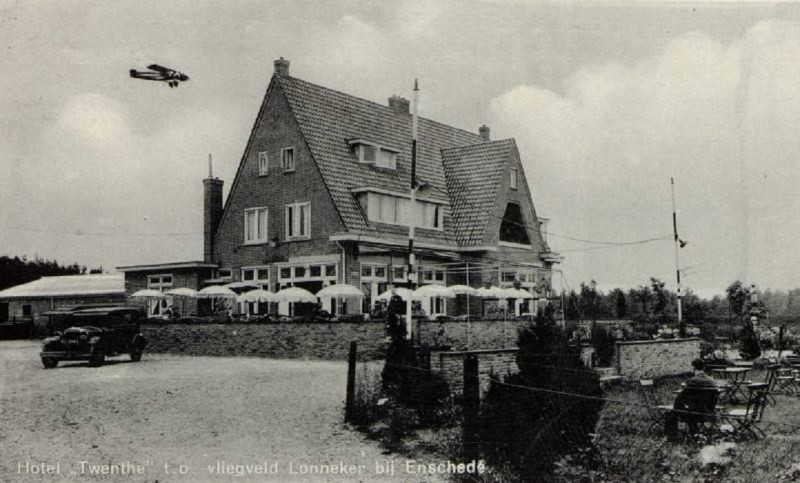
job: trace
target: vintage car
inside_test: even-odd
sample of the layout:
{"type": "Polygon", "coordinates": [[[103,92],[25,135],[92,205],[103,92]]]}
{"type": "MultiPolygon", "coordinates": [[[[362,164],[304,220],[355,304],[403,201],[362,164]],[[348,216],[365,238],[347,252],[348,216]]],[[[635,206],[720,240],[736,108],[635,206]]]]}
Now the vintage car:
{"type": "Polygon", "coordinates": [[[45,368],[55,368],[61,360],[87,360],[91,366],[101,366],[106,358],[122,354],[129,354],[132,361],[139,361],[147,342],[139,330],[139,322],[143,315],[141,308],[128,306],[98,304],[67,307],[45,313],[50,317],[49,329],[52,336],[44,339],[40,357],[45,368]]]}

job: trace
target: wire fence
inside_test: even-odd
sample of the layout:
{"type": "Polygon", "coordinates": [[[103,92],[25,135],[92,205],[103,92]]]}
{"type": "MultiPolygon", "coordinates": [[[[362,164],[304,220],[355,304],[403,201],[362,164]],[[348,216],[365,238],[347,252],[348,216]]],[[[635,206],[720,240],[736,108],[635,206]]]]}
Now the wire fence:
{"type": "MultiPolygon", "coordinates": [[[[494,374],[488,391],[480,394],[478,421],[469,421],[464,409],[468,404],[466,393],[452,395],[437,409],[443,417],[434,427],[449,437],[434,441],[435,452],[454,460],[472,454],[466,445],[474,442],[480,457],[491,467],[487,473],[461,476],[466,481],[800,481],[800,392],[797,385],[777,389],[771,394],[763,414],[753,416],[744,399],[735,404],[722,399],[713,414],[682,411],[677,415],[677,440],[667,440],[665,421],[684,377],[667,377],[655,381],[652,400],[646,399],[638,380],[632,380],[598,390],[598,374],[587,367],[568,367],[554,354],[543,354],[539,363],[534,355],[524,362],[526,374],[494,374]],[[464,436],[453,443],[453,430],[464,436]]],[[[397,419],[396,408],[381,387],[381,374],[385,361],[358,362],[355,389],[360,423],[397,419]]],[[[421,377],[437,373],[428,366],[420,367],[389,364],[392,369],[410,371],[421,377]]],[[[749,376],[753,381],[766,380],[767,374],[762,370],[753,370],[749,376]]],[[[406,426],[415,424],[412,410],[401,413],[406,426]]]]}

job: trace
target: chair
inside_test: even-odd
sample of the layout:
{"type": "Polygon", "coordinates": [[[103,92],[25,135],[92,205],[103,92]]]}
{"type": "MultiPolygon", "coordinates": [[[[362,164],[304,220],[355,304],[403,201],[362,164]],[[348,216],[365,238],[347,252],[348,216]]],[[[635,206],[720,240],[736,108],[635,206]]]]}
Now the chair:
{"type": "Polygon", "coordinates": [[[773,394],[775,392],[775,388],[777,384],[778,372],[780,368],[780,364],[771,364],[767,366],[766,380],[764,382],[767,386],[767,395],[768,401],[775,405],[776,400],[773,394]]]}
{"type": "Polygon", "coordinates": [[[733,408],[725,411],[719,416],[724,420],[734,426],[734,436],[743,438],[750,437],[754,439],[766,436],[759,426],[762,419],[768,396],[768,384],[764,383],[748,384],[749,396],[746,408],[733,408]]]}
{"type": "Polygon", "coordinates": [[[655,427],[663,426],[665,415],[668,411],[672,410],[672,406],[658,404],[658,399],[654,381],[650,379],[639,380],[640,392],[647,409],[651,422],[646,431],[650,431],[655,427]]]}
{"type": "Polygon", "coordinates": [[[713,438],[714,434],[718,432],[718,415],[722,408],[718,408],[717,404],[720,396],[720,389],[715,387],[704,387],[688,386],[683,389],[681,394],[676,401],[676,405],[675,410],[678,414],[679,420],[685,422],[690,436],[694,436],[698,434],[705,434],[709,440],[713,438]]]}

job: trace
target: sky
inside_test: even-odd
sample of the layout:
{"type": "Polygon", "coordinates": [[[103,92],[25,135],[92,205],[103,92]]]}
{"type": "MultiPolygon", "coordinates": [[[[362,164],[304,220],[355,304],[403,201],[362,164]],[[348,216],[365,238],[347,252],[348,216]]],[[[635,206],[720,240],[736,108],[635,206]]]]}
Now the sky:
{"type": "Polygon", "coordinates": [[[563,280],[571,289],[592,278],[603,288],[638,286],[657,276],[675,289],[675,257],[672,233],[670,178],[674,179],[680,237],[689,243],[679,252],[684,285],[709,296],[738,279],[761,288],[786,289],[800,286],[800,222],[800,5],[790,3],[690,2],[564,2],[509,0],[425,1],[169,1],[0,1],[0,253],[54,259],[113,270],[115,266],[202,259],[202,184],[211,152],[215,173],[230,186],[278,56],[291,60],[291,75],[383,104],[393,93],[410,98],[414,77],[420,78],[420,115],[472,131],[487,123],[494,139],[516,139],[538,214],[551,219],[547,236],[552,249],[563,254],[563,280]],[[192,79],[177,89],[128,77],[128,70],[158,63],[186,72],[192,79]]]}

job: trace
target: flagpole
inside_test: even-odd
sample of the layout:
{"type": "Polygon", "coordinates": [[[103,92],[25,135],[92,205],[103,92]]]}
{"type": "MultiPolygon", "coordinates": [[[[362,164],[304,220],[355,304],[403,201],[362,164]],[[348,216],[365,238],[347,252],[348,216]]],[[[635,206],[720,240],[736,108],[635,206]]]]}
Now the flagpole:
{"type": "Polygon", "coordinates": [[[677,313],[680,335],[685,336],[685,329],[683,324],[682,309],[681,279],[679,257],[680,241],[677,230],[677,220],[675,198],[674,178],[671,178],[672,215],[674,240],[675,259],[677,286],[677,313]]]}
{"type": "MultiPolygon", "coordinates": [[[[416,193],[417,189],[416,174],[418,123],[418,95],[419,91],[417,79],[415,78],[413,94],[412,142],[410,193],[410,207],[408,211],[409,234],[408,257],[408,271],[409,289],[412,293],[416,283],[414,269],[415,260],[414,251],[415,222],[416,206],[416,193]]],[[[412,340],[412,296],[409,292],[406,302],[406,339],[412,340]]]]}

